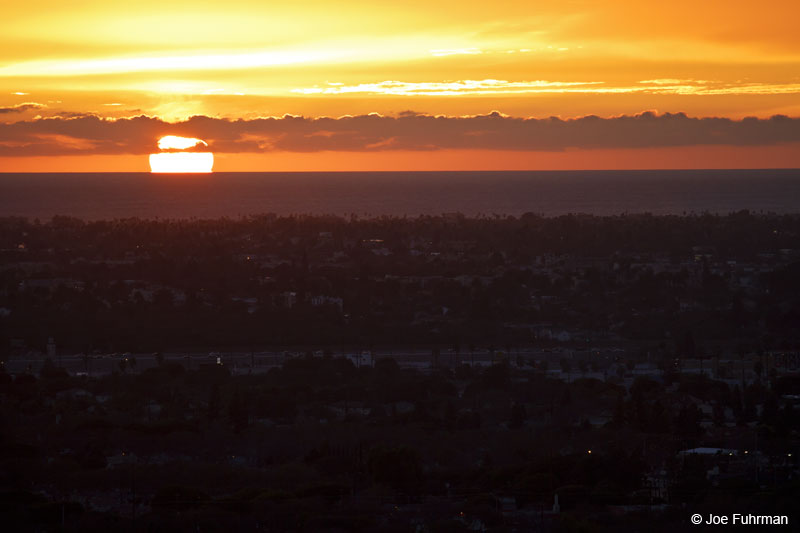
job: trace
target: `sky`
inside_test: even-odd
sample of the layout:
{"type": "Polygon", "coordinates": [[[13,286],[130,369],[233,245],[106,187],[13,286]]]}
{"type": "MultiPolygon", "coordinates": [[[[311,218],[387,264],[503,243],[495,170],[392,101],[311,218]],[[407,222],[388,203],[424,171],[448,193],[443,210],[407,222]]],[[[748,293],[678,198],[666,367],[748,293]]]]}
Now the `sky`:
{"type": "Polygon", "coordinates": [[[796,1],[775,0],[762,5],[737,0],[650,2],[622,0],[498,1],[487,3],[411,0],[394,3],[314,0],[289,2],[176,0],[124,2],[34,0],[4,4],[0,35],[0,171],[144,171],[161,135],[181,135],[203,139],[216,157],[215,170],[373,170],[800,167],[800,34],[794,28],[800,8],[796,1]]]}

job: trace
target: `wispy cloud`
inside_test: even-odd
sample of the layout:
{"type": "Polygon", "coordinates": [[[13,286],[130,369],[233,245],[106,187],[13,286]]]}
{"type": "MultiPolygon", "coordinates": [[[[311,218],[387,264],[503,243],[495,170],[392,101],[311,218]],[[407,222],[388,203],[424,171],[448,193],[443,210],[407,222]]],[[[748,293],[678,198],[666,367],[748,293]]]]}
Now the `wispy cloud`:
{"type": "Polygon", "coordinates": [[[710,82],[706,80],[685,79],[667,78],[656,79],[644,80],[637,82],[642,84],[662,86],[663,85],[703,85],[710,82]]]}
{"type": "Polygon", "coordinates": [[[483,50],[473,47],[468,48],[440,49],[434,49],[430,50],[430,55],[437,57],[443,57],[453,55],[474,55],[481,54],[483,50]]]}
{"type": "Polygon", "coordinates": [[[27,102],[8,107],[0,107],[0,114],[19,113],[35,109],[40,109],[46,107],[44,104],[33,102],[27,102]]]}
{"type": "Polygon", "coordinates": [[[743,82],[729,83],[718,81],[695,79],[678,79],[666,78],[639,81],[644,92],[655,94],[704,95],[764,95],[800,93],[800,83],[761,83],[743,82]]]}
{"type": "Polygon", "coordinates": [[[463,116],[436,116],[405,111],[397,116],[367,115],[309,118],[291,115],[237,120],[198,116],[174,124],[147,115],[118,119],[104,119],[94,115],[63,116],[0,124],[0,156],[78,154],[143,154],[156,151],[156,140],[165,135],[203,138],[209,145],[209,150],[220,153],[282,151],[303,152],[468,149],[542,151],[558,151],[574,149],[639,148],[710,145],[760,146],[800,142],[800,119],[777,115],[767,119],[749,118],[738,120],[717,117],[695,118],[682,113],[657,115],[651,112],[604,118],[591,115],[572,119],[511,117],[495,112],[485,115],[463,116]]]}
{"type": "Polygon", "coordinates": [[[788,94],[796,94],[800,93],[800,83],[777,84],[755,83],[749,84],[720,84],[713,86],[680,85],[672,86],[665,86],[659,91],[652,91],[654,92],[680,94],[707,95],[765,95],[788,94]]]}
{"type": "Polygon", "coordinates": [[[0,67],[0,77],[57,77],[83,75],[102,75],[138,72],[220,70],[247,69],[289,65],[329,60],[341,56],[341,52],[321,50],[305,51],[274,51],[160,56],[117,57],[83,60],[44,60],[15,63],[0,67]]]}
{"type": "Polygon", "coordinates": [[[705,80],[664,78],[660,79],[643,80],[634,85],[615,85],[600,81],[550,81],[544,80],[522,81],[513,81],[493,79],[473,80],[461,80],[438,82],[409,82],[393,80],[351,85],[329,83],[324,86],[303,87],[292,89],[293,93],[305,95],[329,95],[362,94],[401,96],[429,96],[555,94],[575,93],[594,94],[664,94],[709,96],[710,95],[767,95],[800,93],[800,83],[726,83],[705,80]]]}
{"type": "Polygon", "coordinates": [[[604,83],[599,81],[577,82],[569,82],[538,80],[530,81],[512,81],[492,79],[482,80],[462,80],[439,82],[406,82],[389,80],[376,83],[365,83],[354,85],[330,84],[326,87],[313,87],[292,89],[294,93],[311,95],[316,94],[340,94],[361,93],[403,96],[477,95],[502,94],[556,93],[573,91],[582,92],[590,90],[589,86],[598,85],[604,83]]]}

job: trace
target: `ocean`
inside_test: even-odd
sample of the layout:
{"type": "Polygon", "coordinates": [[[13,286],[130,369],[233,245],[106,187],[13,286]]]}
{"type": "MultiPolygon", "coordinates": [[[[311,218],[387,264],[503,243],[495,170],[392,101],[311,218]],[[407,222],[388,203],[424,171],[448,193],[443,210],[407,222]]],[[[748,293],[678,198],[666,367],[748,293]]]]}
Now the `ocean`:
{"type": "Polygon", "coordinates": [[[158,175],[146,173],[0,173],[0,216],[19,216],[45,220],[55,215],[67,215],[88,220],[122,218],[200,218],[235,217],[265,213],[288,214],[322,214],[372,216],[412,216],[458,212],[468,216],[520,215],[527,212],[550,216],[572,213],[611,215],[626,213],[681,214],[709,212],[724,214],[745,209],[756,212],[800,213],[800,169],[771,170],[535,171],[439,172],[402,172],[216,173],[204,175],[158,175]]]}

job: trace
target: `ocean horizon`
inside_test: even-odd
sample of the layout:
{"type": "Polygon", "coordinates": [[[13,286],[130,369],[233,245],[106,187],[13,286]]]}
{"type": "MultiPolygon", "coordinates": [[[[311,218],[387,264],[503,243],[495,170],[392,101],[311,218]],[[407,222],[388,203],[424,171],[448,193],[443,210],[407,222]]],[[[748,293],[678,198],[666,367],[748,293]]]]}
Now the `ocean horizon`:
{"type": "Polygon", "coordinates": [[[528,212],[550,217],[571,213],[599,215],[650,213],[655,215],[712,213],[723,214],[744,210],[783,214],[800,212],[800,169],[734,170],[471,171],[391,172],[220,172],[192,175],[173,175],[142,173],[0,173],[0,215],[47,219],[60,214],[90,220],[122,218],[170,218],[174,219],[236,217],[270,213],[281,215],[300,214],[350,216],[416,216],[458,212],[467,216],[520,215],[528,212]]]}

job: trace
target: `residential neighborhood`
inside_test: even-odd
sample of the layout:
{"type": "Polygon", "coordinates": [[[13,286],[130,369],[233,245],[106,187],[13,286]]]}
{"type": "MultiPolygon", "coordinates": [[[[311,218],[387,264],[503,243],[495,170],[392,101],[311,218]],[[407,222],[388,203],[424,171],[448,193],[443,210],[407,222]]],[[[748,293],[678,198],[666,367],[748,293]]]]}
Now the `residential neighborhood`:
{"type": "Polygon", "coordinates": [[[741,213],[729,215],[587,217],[422,217],[414,219],[269,216],[219,221],[82,221],[62,217],[46,222],[4,218],[0,224],[0,408],[3,517],[10,524],[37,524],[33,530],[221,530],[236,522],[241,530],[376,531],[614,531],[622,523],[630,530],[671,531],[682,528],[693,511],[743,509],[763,515],[793,516],[797,492],[800,415],[798,217],[741,213]]]}

